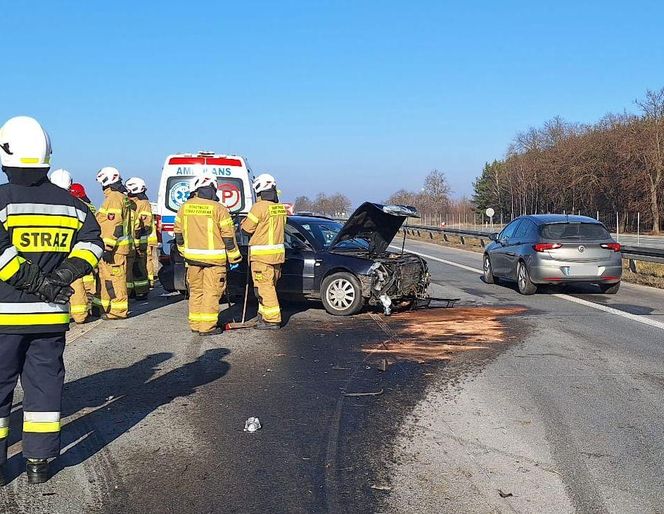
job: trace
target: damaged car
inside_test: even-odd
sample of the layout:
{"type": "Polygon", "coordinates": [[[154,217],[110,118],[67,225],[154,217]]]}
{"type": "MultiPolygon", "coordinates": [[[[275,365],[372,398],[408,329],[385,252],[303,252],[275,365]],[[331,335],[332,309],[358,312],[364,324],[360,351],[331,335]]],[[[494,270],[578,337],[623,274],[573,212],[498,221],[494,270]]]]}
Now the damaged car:
{"type": "MultiPolygon", "coordinates": [[[[365,202],[350,217],[344,224],[332,219],[309,215],[288,216],[285,236],[286,260],[282,267],[282,275],[277,285],[277,290],[281,298],[303,298],[320,300],[328,313],[344,317],[357,313],[366,305],[379,307],[388,315],[394,307],[411,306],[427,301],[430,278],[425,260],[414,254],[388,249],[407,217],[418,216],[415,208],[397,205],[383,205],[365,202]]],[[[174,283],[172,289],[184,290],[184,265],[175,247],[170,255],[174,260],[173,280],[164,269],[162,284],[174,283]]],[[[246,258],[239,269],[230,273],[228,283],[232,295],[242,295],[246,273],[246,258]]],[[[246,257],[246,239],[240,245],[242,253],[246,257]]]]}

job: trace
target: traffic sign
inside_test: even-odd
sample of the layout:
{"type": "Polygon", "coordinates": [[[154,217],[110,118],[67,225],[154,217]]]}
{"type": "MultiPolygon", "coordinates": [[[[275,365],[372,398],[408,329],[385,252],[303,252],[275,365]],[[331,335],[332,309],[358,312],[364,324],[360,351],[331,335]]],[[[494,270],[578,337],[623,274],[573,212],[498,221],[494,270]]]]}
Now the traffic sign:
{"type": "Polygon", "coordinates": [[[490,218],[492,218],[495,214],[495,210],[492,208],[490,207],[486,209],[485,214],[490,218]]]}

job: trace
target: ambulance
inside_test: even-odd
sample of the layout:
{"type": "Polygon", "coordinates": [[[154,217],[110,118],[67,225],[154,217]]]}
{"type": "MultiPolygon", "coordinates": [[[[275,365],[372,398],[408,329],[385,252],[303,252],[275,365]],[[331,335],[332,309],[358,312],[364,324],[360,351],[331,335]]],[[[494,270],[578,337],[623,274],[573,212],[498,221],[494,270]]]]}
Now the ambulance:
{"type": "Polygon", "coordinates": [[[200,152],[196,154],[178,154],[170,155],[166,158],[162,171],[159,189],[156,213],[158,235],[162,244],[162,254],[165,258],[170,251],[170,241],[173,237],[175,216],[180,206],[188,199],[192,182],[197,174],[206,170],[211,172],[217,177],[218,189],[218,198],[229,210],[233,216],[247,214],[255,201],[255,195],[251,186],[253,175],[245,159],[241,156],[216,154],[212,152],[200,152]]]}

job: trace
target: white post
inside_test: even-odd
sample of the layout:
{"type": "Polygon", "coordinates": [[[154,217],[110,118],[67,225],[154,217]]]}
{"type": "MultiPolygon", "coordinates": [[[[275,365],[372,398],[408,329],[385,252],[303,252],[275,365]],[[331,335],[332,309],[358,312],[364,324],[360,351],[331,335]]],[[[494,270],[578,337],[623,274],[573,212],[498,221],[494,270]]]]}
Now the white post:
{"type": "Polygon", "coordinates": [[[619,243],[619,214],[620,213],[616,212],[616,239],[619,243]]]}
{"type": "Polygon", "coordinates": [[[597,212],[596,218],[599,222],[600,218],[600,214],[598,209],[597,212]]]}
{"type": "Polygon", "coordinates": [[[640,245],[640,210],[637,214],[637,246],[640,245]]]}

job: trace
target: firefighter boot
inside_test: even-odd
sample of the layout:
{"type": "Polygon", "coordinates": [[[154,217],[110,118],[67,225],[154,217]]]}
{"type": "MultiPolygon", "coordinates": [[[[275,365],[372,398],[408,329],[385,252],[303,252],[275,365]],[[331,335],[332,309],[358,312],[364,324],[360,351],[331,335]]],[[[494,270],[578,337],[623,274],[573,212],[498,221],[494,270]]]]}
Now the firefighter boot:
{"type": "Polygon", "coordinates": [[[255,326],[256,329],[261,330],[278,330],[281,328],[281,324],[279,323],[272,322],[268,322],[262,319],[259,319],[259,320],[255,326]]]}
{"type": "Polygon", "coordinates": [[[29,484],[36,484],[45,483],[49,478],[49,462],[45,459],[27,459],[26,468],[26,472],[29,484]]]}

